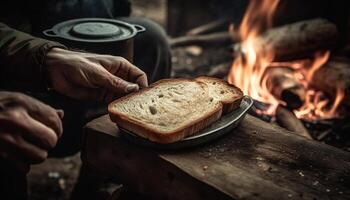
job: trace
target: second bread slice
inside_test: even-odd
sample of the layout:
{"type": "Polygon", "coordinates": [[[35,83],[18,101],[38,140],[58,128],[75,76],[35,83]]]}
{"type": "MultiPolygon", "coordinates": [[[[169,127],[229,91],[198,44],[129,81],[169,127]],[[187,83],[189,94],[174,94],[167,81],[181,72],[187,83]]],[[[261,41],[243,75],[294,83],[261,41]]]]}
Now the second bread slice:
{"type": "Polygon", "coordinates": [[[219,101],[223,103],[223,114],[226,114],[239,107],[241,101],[243,96],[243,92],[237,87],[221,79],[206,76],[202,76],[195,79],[208,85],[209,91],[209,95],[215,99],[217,101],[219,101]]]}

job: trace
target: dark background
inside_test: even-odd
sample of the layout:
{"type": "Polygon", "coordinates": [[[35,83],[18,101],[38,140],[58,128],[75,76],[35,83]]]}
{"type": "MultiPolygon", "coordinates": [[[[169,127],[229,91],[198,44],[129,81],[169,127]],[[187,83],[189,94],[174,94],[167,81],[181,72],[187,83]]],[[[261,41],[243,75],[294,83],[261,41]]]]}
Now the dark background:
{"type": "MultiPolygon", "coordinates": [[[[226,17],[231,19],[233,23],[237,26],[242,19],[248,0],[161,0],[132,0],[133,6],[131,15],[147,17],[155,21],[165,28],[171,37],[183,35],[189,29],[222,17],[226,17]]],[[[78,155],[61,159],[49,159],[44,163],[39,165],[33,166],[29,176],[29,189],[30,199],[68,199],[71,191],[75,183],[81,163],[78,155]]],[[[275,26],[310,18],[319,17],[324,17],[336,23],[342,34],[341,44],[346,45],[348,29],[349,9],[349,1],[345,0],[282,0],[278,8],[274,18],[274,22],[275,26]]],[[[15,8],[12,10],[5,10],[0,6],[0,17],[7,23],[38,35],[42,29],[49,28],[53,25],[63,20],[74,18],[82,15],[77,11],[67,10],[67,15],[62,18],[52,18],[50,14],[51,2],[60,3],[60,0],[42,0],[32,1],[4,0],[0,4],[9,4],[15,8]],[[23,24],[31,20],[36,22],[37,26],[29,27],[23,24]],[[49,8],[45,10],[39,9],[43,7],[49,8]],[[48,16],[44,18],[38,16],[42,15],[48,16]]],[[[224,76],[227,72],[231,64],[232,58],[226,47],[216,48],[203,50],[199,55],[193,54],[193,48],[177,48],[172,50],[173,56],[172,62],[173,66],[172,77],[191,77],[205,74],[210,75],[220,73],[224,76]]],[[[114,16],[120,16],[127,15],[130,10],[119,8],[120,12],[111,14],[114,16]]],[[[103,9],[100,4],[86,5],[103,12],[103,9]]],[[[97,17],[101,17],[99,13],[93,13],[97,17]]],[[[80,0],[71,0],[72,3],[80,0]]],[[[66,9],[63,4],[62,9],[66,9]]]]}

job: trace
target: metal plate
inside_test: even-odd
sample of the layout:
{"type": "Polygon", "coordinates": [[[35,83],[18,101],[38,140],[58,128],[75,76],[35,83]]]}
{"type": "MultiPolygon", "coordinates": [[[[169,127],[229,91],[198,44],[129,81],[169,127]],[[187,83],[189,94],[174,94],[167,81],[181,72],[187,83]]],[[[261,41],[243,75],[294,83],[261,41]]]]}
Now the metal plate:
{"type": "Polygon", "coordinates": [[[131,142],[141,146],[154,148],[159,149],[178,149],[191,147],[203,144],[209,142],[218,138],[226,134],[231,132],[234,128],[238,126],[240,122],[244,117],[252,105],[254,101],[248,96],[244,96],[239,108],[223,116],[217,121],[208,127],[200,131],[194,135],[187,137],[180,141],[174,143],[166,144],[162,144],[150,141],[131,132],[125,129],[121,129],[122,136],[131,142]]]}

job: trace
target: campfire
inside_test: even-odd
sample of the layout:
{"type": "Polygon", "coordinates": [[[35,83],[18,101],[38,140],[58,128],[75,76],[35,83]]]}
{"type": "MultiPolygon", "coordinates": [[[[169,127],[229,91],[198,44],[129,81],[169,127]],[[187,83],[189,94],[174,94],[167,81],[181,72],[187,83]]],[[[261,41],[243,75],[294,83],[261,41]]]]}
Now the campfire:
{"type": "Polygon", "coordinates": [[[347,103],[349,98],[347,91],[349,87],[350,66],[347,59],[336,57],[331,51],[336,44],[338,37],[338,31],[336,25],[329,21],[321,18],[302,21],[273,28],[272,20],[280,0],[262,0],[260,1],[251,1],[247,9],[243,19],[238,29],[231,26],[230,30],[231,34],[239,37],[241,42],[234,45],[234,59],[228,77],[229,82],[236,85],[242,89],[244,93],[265,104],[265,109],[258,109],[259,114],[268,115],[274,115],[279,105],[291,109],[299,119],[310,121],[342,117],[341,109],[342,105],[347,103]]]}

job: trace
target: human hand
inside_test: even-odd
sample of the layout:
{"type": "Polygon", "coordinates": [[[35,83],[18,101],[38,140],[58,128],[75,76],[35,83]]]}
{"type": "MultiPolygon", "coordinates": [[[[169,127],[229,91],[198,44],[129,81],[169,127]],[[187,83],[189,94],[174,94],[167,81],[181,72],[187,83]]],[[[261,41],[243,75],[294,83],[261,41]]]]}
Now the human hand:
{"type": "Polygon", "coordinates": [[[46,64],[48,68],[48,76],[54,90],[67,96],[78,99],[88,99],[99,100],[109,102],[116,98],[131,92],[137,91],[140,87],[148,87],[147,77],[145,73],[122,57],[106,55],[101,55],[89,53],[76,52],[57,48],[53,48],[47,55],[46,60],[46,64]]]}
{"type": "Polygon", "coordinates": [[[48,154],[48,150],[52,149],[56,144],[58,139],[62,134],[62,126],[63,110],[56,110],[49,106],[44,104],[33,98],[20,93],[10,92],[0,92],[0,157],[10,162],[13,166],[22,171],[28,172],[30,168],[30,164],[40,163],[46,159],[48,154]]]}

